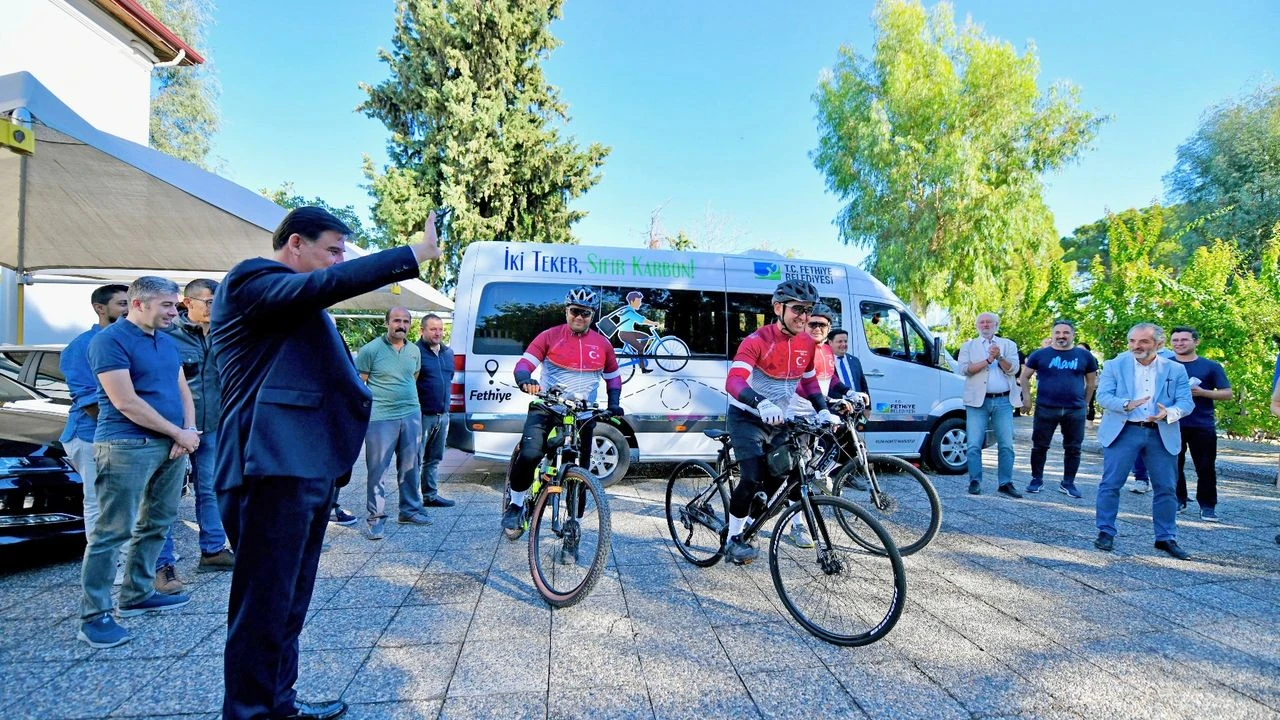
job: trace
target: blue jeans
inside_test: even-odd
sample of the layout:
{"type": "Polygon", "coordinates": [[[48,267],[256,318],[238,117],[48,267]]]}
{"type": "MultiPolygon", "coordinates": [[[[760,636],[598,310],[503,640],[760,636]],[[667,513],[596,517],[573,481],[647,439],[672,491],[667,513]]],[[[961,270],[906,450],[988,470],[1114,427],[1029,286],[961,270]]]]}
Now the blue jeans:
{"type": "Polygon", "coordinates": [[[998,446],[998,485],[1011,484],[1014,460],[1013,431],[1013,409],[1007,396],[985,398],[983,405],[979,407],[966,407],[967,461],[970,480],[981,482],[983,475],[982,452],[986,431],[989,423],[993,427],[998,446]]]}
{"type": "Polygon", "coordinates": [[[171,439],[121,439],[95,443],[95,463],[98,470],[95,485],[100,514],[85,552],[82,567],[82,586],[81,621],[90,622],[112,610],[111,593],[119,549],[132,538],[127,557],[127,572],[119,597],[120,606],[138,604],[153,595],[155,560],[164,541],[165,529],[175,521],[185,463],[184,457],[169,459],[171,439]]]}
{"type": "MultiPolygon", "coordinates": [[[[215,554],[225,548],[227,538],[223,527],[214,486],[215,482],[214,466],[216,457],[217,429],[203,431],[200,445],[195,453],[190,455],[192,488],[195,495],[195,511],[199,532],[199,545],[201,553],[207,555],[215,554]]],[[[157,561],[156,569],[175,563],[176,557],[171,526],[166,535],[165,542],[157,561]]]]}
{"type": "Polygon", "coordinates": [[[1116,532],[1115,524],[1119,503],[1119,494],[1136,459],[1142,457],[1148,469],[1153,492],[1152,515],[1156,541],[1175,539],[1177,502],[1175,489],[1177,468],[1176,455],[1166,449],[1157,430],[1127,423],[1118,436],[1103,452],[1103,472],[1096,499],[1096,524],[1099,532],[1114,536],[1116,532]]]}
{"type": "Polygon", "coordinates": [[[423,508],[418,475],[419,457],[419,447],[421,440],[421,414],[415,413],[399,419],[370,422],[365,441],[367,480],[367,521],[371,523],[376,519],[385,518],[386,490],[383,478],[395,453],[399,496],[399,514],[406,516],[422,512],[423,508]]]}
{"type": "Polygon", "coordinates": [[[421,490],[424,501],[438,498],[438,468],[444,455],[449,425],[449,413],[441,414],[423,414],[421,418],[423,433],[423,448],[420,466],[421,490]]]}

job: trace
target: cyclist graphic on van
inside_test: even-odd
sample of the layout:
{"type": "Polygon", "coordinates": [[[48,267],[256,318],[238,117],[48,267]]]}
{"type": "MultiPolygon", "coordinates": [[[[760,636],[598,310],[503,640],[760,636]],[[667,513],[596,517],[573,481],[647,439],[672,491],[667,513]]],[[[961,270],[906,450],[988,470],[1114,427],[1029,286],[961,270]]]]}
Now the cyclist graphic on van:
{"type": "Polygon", "coordinates": [[[622,344],[619,354],[626,358],[619,363],[624,383],[634,376],[635,366],[639,365],[641,372],[647,374],[653,372],[648,363],[651,356],[660,369],[672,373],[680,371],[687,365],[690,354],[688,346],[683,340],[674,336],[660,336],[659,331],[663,329],[663,323],[649,319],[639,310],[645,298],[642,292],[633,290],[626,295],[626,304],[603,316],[597,323],[597,329],[608,338],[616,337],[622,344]]]}

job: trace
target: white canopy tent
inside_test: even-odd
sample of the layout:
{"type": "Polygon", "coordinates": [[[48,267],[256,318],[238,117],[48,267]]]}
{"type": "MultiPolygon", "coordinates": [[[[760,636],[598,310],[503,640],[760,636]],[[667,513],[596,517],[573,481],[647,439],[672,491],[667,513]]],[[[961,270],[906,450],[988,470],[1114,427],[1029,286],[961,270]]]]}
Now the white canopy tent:
{"type": "MultiPolygon", "coordinates": [[[[19,334],[21,330],[23,285],[47,282],[130,279],[147,273],[173,277],[219,277],[242,259],[270,254],[270,235],[287,211],[258,194],[196,166],[96,129],[72,111],[28,72],[0,76],[0,115],[23,109],[29,115],[36,138],[35,151],[30,157],[0,148],[0,265],[17,272],[19,334]]],[[[452,301],[422,281],[412,280],[340,304],[340,309],[380,311],[396,305],[419,311],[452,311],[452,301]]],[[[363,256],[367,251],[349,245],[350,255],[363,256]]]]}

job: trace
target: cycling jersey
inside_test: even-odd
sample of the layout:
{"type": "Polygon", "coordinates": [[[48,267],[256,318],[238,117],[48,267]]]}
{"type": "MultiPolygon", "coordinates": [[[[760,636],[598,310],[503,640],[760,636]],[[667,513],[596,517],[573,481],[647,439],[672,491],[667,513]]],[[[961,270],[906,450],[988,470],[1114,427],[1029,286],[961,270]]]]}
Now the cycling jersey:
{"type": "Polygon", "coordinates": [[[796,392],[807,398],[819,398],[816,402],[825,408],[825,403],[815,370],[816,342],[808,334],[786,335],[775,323],[759,329],[741,342],[726,379],[725,387],[730,404],[758,416],[757,405],[766,398],[785,409],[796,392]]]}
{"type": "Polygon", "coordinates": [[[557,387],[569,393],[577,393],[593,403],[597,392],[600,379],[604,379],[611,400],[621,394],[621,379],[615,352],[610,342],[600,332],[589,330],[580,336],[576,334],[565,324],[548,329],[539,334],[528,347],[514,370],[518,385],[530,383],[532,371],[543,364],[540,384],[548,388],[557,387]]]}
{"type": "MultiPolygon", "coordinates": [[[[837,383],[841,382],[835,376],[834,354],[830,346],[824,343],[816,346],[815,364],[815,376],[821,392],[828,397],[833,381],[837,383]]],[[[797,392],[791,395],[789,404],[793,413],[797,415],[812,415],[816,412],[812,404],[807,397],[799,393],[803,389],[798,387],[797,392]]]]}

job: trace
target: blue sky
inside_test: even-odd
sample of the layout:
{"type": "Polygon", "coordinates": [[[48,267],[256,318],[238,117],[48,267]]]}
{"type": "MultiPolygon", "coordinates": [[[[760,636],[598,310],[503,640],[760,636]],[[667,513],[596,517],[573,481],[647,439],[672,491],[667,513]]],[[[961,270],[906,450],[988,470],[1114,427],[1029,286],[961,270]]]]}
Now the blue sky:
{"type": "MultiPolygon", "coordinates": [[[[840,45],[871,53],[871,2],[821,2],[568,0],[553,31],[564,43],[543,67],[571,110],[568,131],[582,146],[596,141],[612,147],[601,182],[575,204],[590,214],[574,230],[584,244],[639,246],[644,242],[651,212],[662,206],[662,227],[733,245],[796,249],[804,256],[855,261],[860,255],[839,243],[833,221],[840,205],[808,157],[818,141],[812,94],[821,70],[834,64],[840,45]]],[[[1280,3],[1267,0],[1228,2],[1020,2],[990,0],[955,2],[956,19],[970,17],[992,35],[1024,48],[1032,40],[1040,57],[1042,86],[1067,79],[1081,87],[1082,106],[1113,117],[1076,165],[1046,177],[1046,199],[1062,235],[1105,214],[1165,197],[1161,177],[1173,167],[1176,147],[1193,133],[1205,109],[1280,77],[1280,3]]],[[[364,97],[359,82],[374,84],[387,75],[375,53],[390,43],[395,12],[392,0],[285,2],[220,0],[206,53],[220,77],[223,127],[213,147],[223,175],[254,189],[293,182],[297,192],[368,212],[360,159],[365,153],[384,163],[386,134],[381,124],[353,111],[364,97]]]]}

